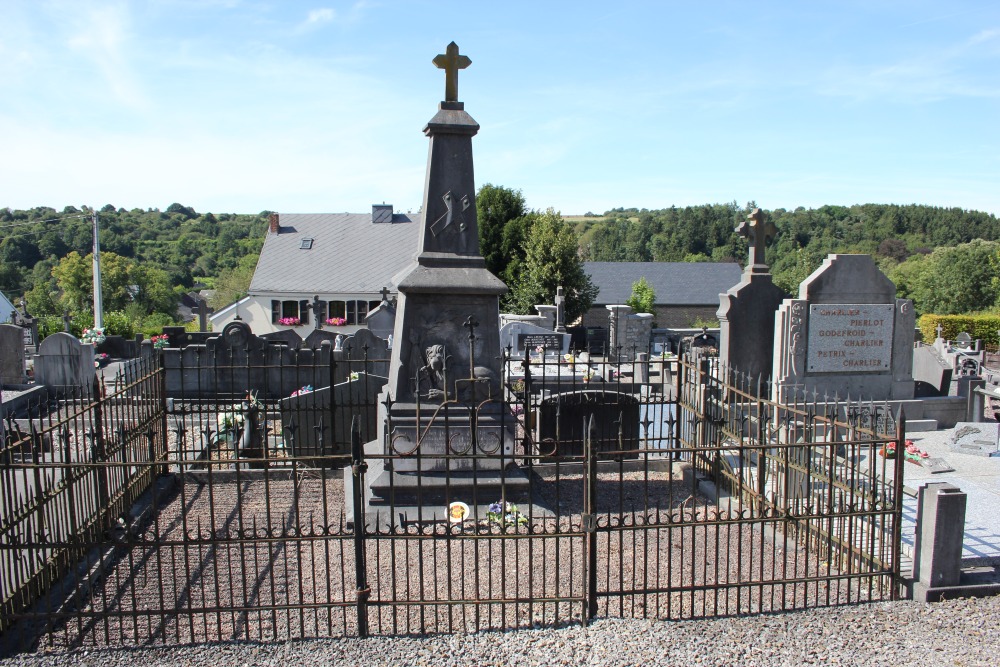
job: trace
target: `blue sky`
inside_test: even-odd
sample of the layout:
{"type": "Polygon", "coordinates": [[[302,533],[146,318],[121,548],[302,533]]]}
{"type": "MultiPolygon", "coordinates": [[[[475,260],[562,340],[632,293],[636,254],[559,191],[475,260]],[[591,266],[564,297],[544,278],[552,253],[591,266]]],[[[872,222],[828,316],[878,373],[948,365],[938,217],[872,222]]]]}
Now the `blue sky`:
{"type": "Polygon", "coordinates": [[[160,0],[121,2],[3,0],[0,4],[0,137],[0,206],[79,205],[163,208],[176,201],[202,212],[360,212],[383,200],[401,210],[420,208],[427,146],[422,130],[444,95],[444,76],[430,62],[453,39],[473,64],[459,76],[459,97],[482,127],[474,142],[477,186],[487,182],[522,189],[529,206],[577,214],[620,206],[652,208],[752,200],[767,208],[863,203],[916,203],[1000,212],[1000,2],[651,2],[532,2],[160,0]]]}

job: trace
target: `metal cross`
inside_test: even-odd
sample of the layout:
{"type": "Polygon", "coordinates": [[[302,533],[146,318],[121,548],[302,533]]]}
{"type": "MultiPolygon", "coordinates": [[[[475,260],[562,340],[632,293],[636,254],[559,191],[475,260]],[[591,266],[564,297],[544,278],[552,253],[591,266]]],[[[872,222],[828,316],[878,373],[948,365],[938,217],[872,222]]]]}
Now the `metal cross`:
{"type": "Polygon", "coordinates": [[[736,228],[736,232],[750,241],[749,257],[749,265],[765,265],[765,246],[768,241],[774,239],[777,229],[773,222],[766,218],[760,208],[755,208],[745,221],[741,222],[736,228]]]}
{"type": "Polygon", "coordinates": [[[471,60],[466,56],[459,54],[459,48],[453,41],[446,47],[446,53],[437,55],[432,61],[435,66],[446,71],[446,84],[445,101],[452,102],[458,101],[458,70],[467,68],[471,64],[471,60]]]}
{"type": "Polygon", "coordinates": [[[384,286],[381,291],[382,302],[388,302],[390,294],[390,290],[386,287],[384,286]]]}

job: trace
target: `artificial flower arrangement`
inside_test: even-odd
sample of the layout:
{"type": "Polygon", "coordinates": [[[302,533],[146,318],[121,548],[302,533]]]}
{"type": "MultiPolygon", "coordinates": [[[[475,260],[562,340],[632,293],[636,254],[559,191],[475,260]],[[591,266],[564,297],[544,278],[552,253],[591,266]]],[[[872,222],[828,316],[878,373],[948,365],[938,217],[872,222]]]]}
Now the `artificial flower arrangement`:
{"type": "Polygon", "coordinates": [[[505,503],[499,501],[493,503],[488,507],[487,514],[487,521],[492,524],[499,525],[502,529],[511,526],[516,526],[528,524],[528,519],[521,513],[516,505],[509,502],[505,503]]]}
{"type": "Polygon", "coordinates": [[[102,344],[107,339],[103,328],[92,327],[94,328],[85,328],[82,333],[81,338],[81,342],[96,345],[102,344]]]}
{"type": "Polygon", "coordinates": [[[169,343],[169,339],[167,334],[163,334],[159,335],[154,335],[150,338],[154,349],[162,349],[166,347],[169,343]]]}
{"type": "Polygon", "coordinates": [[[236,431],[245,423],[245,413],[253,407],[263,411],[265,406],[257,397],[256,392],[248,392],[246,398],[238,404],[234,405],[232,409],[228,411],[218,413],[217,420],[218,431],[220,436],[227,435],[236,431]]]}
{"type": "Polygon", "coordinates": [[[325,320],[325,324],[332,326],[341,326],[346,324],[346,318],[342,317],[330,317],[325,320]]]}
{"type": "Polygon", "coordinates": [[[109,355],[106,353],[96,353],[94,362],[95,368],[99,368],[105,364],[109,361],[109,355]]]}
{"type": "Polygon", "coordinates": [[[301,324],[301,320],[297,317],[283,317],[278,320],[279,324],[287,326],[297,326],[301,324]]]}
{"type": "Polygon", "coordinates": [[[299,389],[291,393],[289,397],[293,397],[300,396],[306,394],[311,393],[315,390],[312,385],[307,384],[299,389]]]}

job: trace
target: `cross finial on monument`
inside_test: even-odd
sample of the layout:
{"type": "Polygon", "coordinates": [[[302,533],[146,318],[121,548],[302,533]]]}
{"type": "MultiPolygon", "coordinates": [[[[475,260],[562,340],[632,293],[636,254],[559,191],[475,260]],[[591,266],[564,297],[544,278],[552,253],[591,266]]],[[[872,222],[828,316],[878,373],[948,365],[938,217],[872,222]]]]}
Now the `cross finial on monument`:
{"type": "Polygon", "coordinates": [[[735,231],[750,241],[749,258],[748,266],[765,265],[765,247],[768,241],[773,239],[777,233],[777,229],[773,222],[767,218],[760,208],[754,208],[747,219],[739,224],[735,231]]]}
{"type": "Polygon", "coordinates": [[[384,286],[381,291],[381,299],[383,303],[388,303],[390,294],[390,290],[384,286]]]}
{"type": "Polygon", "coordinates": [[[471,64],[471,60],[466,56],[459,54],[459,48],[453,41],[447,46],[445,54],[440,54],[433,59],[433,64],[439,68],[446,70],[446,84],[445,101],[452,102],[458,102],[458,70],[467,68],[471,64]]]}

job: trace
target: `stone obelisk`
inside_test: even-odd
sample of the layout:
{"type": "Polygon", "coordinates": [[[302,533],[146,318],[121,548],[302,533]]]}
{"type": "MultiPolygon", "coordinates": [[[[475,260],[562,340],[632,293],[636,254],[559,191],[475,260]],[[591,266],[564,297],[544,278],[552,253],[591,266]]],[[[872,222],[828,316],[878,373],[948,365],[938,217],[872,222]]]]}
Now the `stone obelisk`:
{"type": "Polygon", "coordinates": [[[460,478],[480,488],[498,482],[507,486],[507,470],[513,451],[512,418],[503,414],[499,328],[499,297],[507,291],[506,285],[488,271],[479,249],[472,142],[480,127],[458,100],[457,73],[472,62],[452,43],[432,62],[446,72],[445,100],[423,130],[430,140],[423,200],[423,225],[413,262],[393,278],[399,293],[388,382],[381,398],[379,438],[366,446],[366,452],[393,458],[372,461],[368,498],[372,505],[387,503],[390,495],[397,500],[408,490],[424,499],[437,487],[456,493],[461,487],[460,478]]]}

